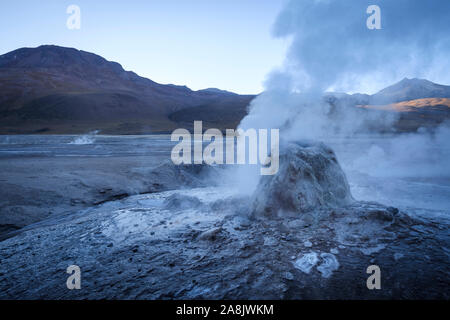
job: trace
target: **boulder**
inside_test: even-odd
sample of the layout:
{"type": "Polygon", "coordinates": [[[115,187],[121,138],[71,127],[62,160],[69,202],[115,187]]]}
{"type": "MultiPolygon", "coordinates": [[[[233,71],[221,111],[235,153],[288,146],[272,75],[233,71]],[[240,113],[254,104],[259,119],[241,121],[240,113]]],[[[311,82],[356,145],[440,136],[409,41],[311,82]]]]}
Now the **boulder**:
{"type": "Polygon", "coordinates": [[[332,207],[350,204],[353,200],[346,177],[332,149],[322,143],[302,141],[298,142],[285,142],[280,144],[279,169],[277,174],[270,176],[262,176],[253,196],[252,216],[275,216],[281,212],[298,213],[307,212],[319,207],[332,207]]]}

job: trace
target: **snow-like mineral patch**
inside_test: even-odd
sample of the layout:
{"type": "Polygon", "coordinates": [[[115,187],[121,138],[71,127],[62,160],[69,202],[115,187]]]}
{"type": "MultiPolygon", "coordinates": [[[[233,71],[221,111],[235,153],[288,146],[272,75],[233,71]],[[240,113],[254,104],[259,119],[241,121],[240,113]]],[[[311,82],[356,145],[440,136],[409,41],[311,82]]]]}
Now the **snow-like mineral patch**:
{"type": "Polygon", "coordinates": [[[305,273],[309,274],[312,268],[317,264],[319,260],[318,255],[316,252],[312,252],[305,254],[294,262],[294,267],[300,270],[305,273]]]}
{"type": "Polygon", "coordinates": [[[339,268],[339,264],[337,259],[333,254],[329,253],[321,253],[320,257],[321,257],[323,261],[317,268],[317,270],[321,273],[323,278],[329,278],[333,273],[335,271],[339,268]]]}

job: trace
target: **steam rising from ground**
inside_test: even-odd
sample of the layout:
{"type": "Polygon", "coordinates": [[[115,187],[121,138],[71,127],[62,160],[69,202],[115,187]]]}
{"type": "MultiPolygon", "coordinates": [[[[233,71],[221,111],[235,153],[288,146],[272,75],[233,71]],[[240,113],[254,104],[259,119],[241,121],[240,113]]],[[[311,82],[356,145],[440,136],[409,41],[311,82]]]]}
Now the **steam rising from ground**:
{"type": "Polygon", "coordinates": [[[450,125],[443,125],[434,132],[422,132],[403,135],[391,138],[388,142],[386,146],[372,145],[368,152],[353,161],[352,168],[376,177],[399,177],[403,178],[416,177],[450,178],[450,168],[448,165],[450,162],[450,125]]]}
{"type": "MultiPolygon", "coordinates": [[[[424,77],[436,82],[449,83],[450,61],[445,57],[450,50],[450,20],[448,16],[450,1],[446,0],[427,1],[413,0],[378,0],[366,1],[308,0],[296,1],[289,1],[278,17],[274,25],[274,35],[278,37],[291,37],[292,42],[283,67],[269,74],[265,84],[265,92],[251,102],[249,115],[241,121],[240,128],[280,128],[280,138],[285,140],[316,139],[326,140],[337,135],[350,137],[359,132],[369,131],[369,127],[389,127],[396,120],[394,115],[388,116],[384,113],[364,113],[342,102],[337,104],[325,102],[323,96],[328,90],[372,93],[405,77],[424,77]],[[366,25],[368,5],[378,5],[381,10],[381,30],[369,30],[366,25]]],[[[447,170],[445,165],[450,158],[448,153],[436,153],[434,146],[448,145],[450,134],[448,129],[441,129],[434,137],[420,133],[392,139],[389,151],[373,147],[366,156],[355,162],[355,166],[368,166],[371,170],[388,174],[413,169],[406,165],[411,156],[426,166],[419,169],[425,174],[447,170]]],[[[244,184],[247,191],[257,183],[259,177],[254,174],[255,170],[241,168],[238,175],[240,184],[244,184]]]]}
{"type": "Polygon", "coordinates": [[[68,143],[70,144],[78,145],[82,145],[93,144],[95,141],[95,136],[100,132],[97,130],[90,132],[87,134],[79,136],[78,136],[72,141],[68,143]]]}

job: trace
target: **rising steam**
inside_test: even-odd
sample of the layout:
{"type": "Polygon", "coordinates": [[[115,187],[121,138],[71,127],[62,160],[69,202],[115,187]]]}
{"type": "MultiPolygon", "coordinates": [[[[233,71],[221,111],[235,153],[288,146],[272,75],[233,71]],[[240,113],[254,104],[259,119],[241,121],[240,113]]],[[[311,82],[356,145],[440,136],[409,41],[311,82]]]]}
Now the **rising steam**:
{"type": "MultiPolygon", "coordinates": [[[[279,15],[274,25],[273,32],[276,37],[290,38],[292,42],[283,66],[269,74],[265,82],[265,92],[252,101],[248,115],[242,121],[239,127],[243,129],[252,128],[280,128],[280,138],[285,140],[312,139],[326,140],[337,135],[349,137],[358,132],[366,132],[376,127],[390,127],[396,119],[394,115],[388,116],[384,113],[364,113],[345,103],[332,103],[325,101],[324,96],[327,91],[356,92],[372,93],[405,77],[419,77],[442,83],[450,83],[450,61],[445,57],[450,50],[450,0],[427,1],[417,0],[356,0],[352,1],[324,0],[293,0],[288,2],[279,15]],[[367,7],[374,4],[381,8],[381,30],[371,30],[367,28],[366,21],[369,16],[366,12],[367,7]]],[[[416,134],[413,139],[421,145],[431,140],[426,137],[420,140],[420,134],[416,134]]],[[[240,174],[248,187],[251,174],[240,174]]],[[[449,132],[441,129],[440,136],[449,132]]],[[[364,165],[364,159],[361,159],[358,165],[364,165]]],[[[422,145],[410,147],[422,149],[422,145]]],[[[393,145],[401,139],[392,141],[393,145]]],[[[366,161],[365,165],[370,165],[370,161],[366,161]]]]}

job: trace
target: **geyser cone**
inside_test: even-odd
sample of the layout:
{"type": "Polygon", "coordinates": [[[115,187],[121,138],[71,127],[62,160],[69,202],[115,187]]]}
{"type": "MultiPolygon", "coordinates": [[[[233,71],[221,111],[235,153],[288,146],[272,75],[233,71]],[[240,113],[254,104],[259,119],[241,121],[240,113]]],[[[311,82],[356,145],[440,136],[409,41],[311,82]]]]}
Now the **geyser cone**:
{"type": "Polygon", "coordinates": [[[253,216],[274,216],[281,212],[300,213],[310,211],[319,207],[331,207],[347,205],[353,201],[348,182],[344,173],[338,162],[332,149],[322,143],[302,141],[298,142],[281,143],[280,147],[279,170],[276,175],[262,177],[253,196],[253,207],[252,212],[253,216]]]}

